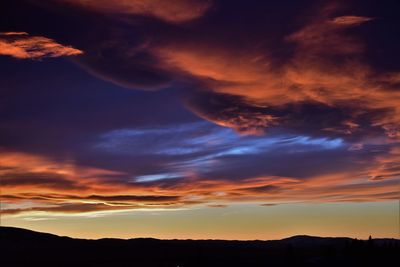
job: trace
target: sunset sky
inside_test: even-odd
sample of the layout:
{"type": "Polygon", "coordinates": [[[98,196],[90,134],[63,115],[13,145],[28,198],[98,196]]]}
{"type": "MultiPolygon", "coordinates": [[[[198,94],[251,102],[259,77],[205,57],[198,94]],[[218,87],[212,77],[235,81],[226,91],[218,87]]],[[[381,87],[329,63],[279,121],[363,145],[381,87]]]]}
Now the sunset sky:
{"type": "Polygon", "coordinates": [[[286,0],[1,0],[0,5],[0,147],[1,225],[20,227],[63,235],[88,238],[113,237],[129,238],[136,237],[212,239],[275,239],[301,234],[324,236],[373,237],[400,237],[399,201],[400,191],[400,2],[396,0],[346,0],[340,1],[286,0]]]}

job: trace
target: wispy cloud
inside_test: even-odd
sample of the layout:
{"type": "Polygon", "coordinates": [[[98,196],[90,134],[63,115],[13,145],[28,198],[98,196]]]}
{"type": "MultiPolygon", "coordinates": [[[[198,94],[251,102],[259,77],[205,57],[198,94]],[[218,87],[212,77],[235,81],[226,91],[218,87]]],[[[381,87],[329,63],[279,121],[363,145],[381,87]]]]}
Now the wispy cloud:
{"type": "Polygon", "coordinates": [[[102,12],[114,14],[131,14],[155,17],[172,23],[179,23],[189,21],[201,17],[212,5],[212,0],[205,1],[197,0],[171,0],[167,2],[160,0],[117,0],[112,2],[105,0],[57,0],[61,2],[65,2],[102,12]]]}
{"type": "Polygon", "coordinates": [[[267,203],[366,201],[380,201],[396,199],[399,177],[397,156],[398,148],[389,146],[389,154],[378,152],[369,154],[368,150],[375,145],[368,145],[360,150],[348,150],[351,144],[341,140],[293,136],[241,136],[230,130],[214,126],[210,129],[203,128],[201,133],[198,127],[203,123],[176,127],[171,127],[130,130],[123,135],[110,134],[103,142],[112,142],[107,146],[96,146],[96,153],[104,153],[103,149],[115,155],[121,153],[129,160],[131,154],[126,153],[130,150],[149,160],[162,156],[166,159],[160,163],[153,163],[151,169],[145,169],[140,172],[120,172],[83,166],[71,161],[55,161],[45,157],[22,153],[2,151],[1,157],[0,175],[5,193],[0,197],[5,204],[4,215],[30,214],[39,212],[63,214],[61,213],[75,214],[100,211],[127,211],[145,208],[150,209],[166,209],[200,205],[216,207],[238,202],[267,203]],[[141,137],[158,140],[160,134],[170,142],[157,144],[147,151],[130,148],[131,144],[140,143],[141,137]],[[167,148],[176,147],[184,143],[189,147],[198,147],[200,141],[202,149],[184,153],[172,153],[167,148]],[[127,151],[121,151],[118,146],[126,147],[127,151]],[[172,139],[179,132],[179,139],[172,139]]]}
{"type": "Polygon", "coordinates": [[[374,20],[374,18],[359,16],[339,16],[341,17],[337,17],[332,20],[332,23],[340,25],[355,25],[364,23],[369,21],[374,20]]]}
{"type": "Polygon", "coordinates": [[[58,43],[51,39],[45,37],[37,36],[32,36],[25,32],[2,32],[0,35],[0,55],[4,55],[9,56],[20,59],[39,59],[49,57],[53,57],[70,56],[79,55],[83,53],[81,50],[74,48],[70,46],[65,46],[58,43]]]}

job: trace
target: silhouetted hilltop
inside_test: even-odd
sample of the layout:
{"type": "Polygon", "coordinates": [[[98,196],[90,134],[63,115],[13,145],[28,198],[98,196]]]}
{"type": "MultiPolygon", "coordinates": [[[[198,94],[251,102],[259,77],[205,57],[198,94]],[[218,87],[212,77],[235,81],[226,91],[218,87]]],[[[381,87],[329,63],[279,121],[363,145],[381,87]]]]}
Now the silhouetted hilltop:
{"type": "Polygon", "coordinates": [[[149,238],[125,239],[113,239],[107,238],[95,240],[76,239],[11,227],[0,227],[0,245],[2,266],[145,266],[169,266],[173,267],[198,266],[293,266],[374,266],[378,265],[391,266],[396,262],[400,247],[400,240],[394,239],[382,239],[360,240],[348,238],[331,238],[307,236],[296,236],[280,240],[266,241],[236,241],[214,240],[161,240],[149,238]]]}
{"type": "Polygon", "coordinates": [[[30,240],[37,241],[57,241],[61,239],[72,239],[68,237],[61,237],[53,234],[38,232],[26,229],[19,228],[13,227],[0,227],[0,237],[2,241],[7,240],[8,242],[13,241],[11,242],[18,241],[26,241],[30,240]]]}

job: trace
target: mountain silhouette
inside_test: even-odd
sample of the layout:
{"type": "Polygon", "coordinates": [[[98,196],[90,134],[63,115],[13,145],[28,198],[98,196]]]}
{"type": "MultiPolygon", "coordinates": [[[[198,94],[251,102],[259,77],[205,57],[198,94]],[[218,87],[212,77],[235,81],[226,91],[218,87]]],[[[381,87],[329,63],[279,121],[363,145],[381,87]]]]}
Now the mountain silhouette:
{"type": "Polygon", "coordinates": [[[151,267],[156,266],[186,267],[241,266],[246,267],[263,266],[392,266],[397,261],[400,250],[400,239],[381,239],[359,240],[350,238],[301,236],[295,236],[281,240],[263,241],[194,240],[163,240],[148,238],[124,239],[117,239],[107,238],[95,240],[77,239],[12,227],[0,227],[0,246],[2,266],[54,266],[58,267],[67,266],[135,266],[151,267]]]}

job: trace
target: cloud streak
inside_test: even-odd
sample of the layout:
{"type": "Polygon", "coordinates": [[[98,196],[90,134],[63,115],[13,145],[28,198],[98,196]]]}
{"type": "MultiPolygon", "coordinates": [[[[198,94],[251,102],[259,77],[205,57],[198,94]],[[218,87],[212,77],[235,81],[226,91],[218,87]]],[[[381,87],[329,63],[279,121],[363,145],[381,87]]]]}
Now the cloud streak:
{"type": "Polygon", "coordinates": [[[48,57],[52,57],[73,56],[82,54],[83,52],[70,46],[65,46],[58,43],[51,39],[45,37],[37,36],[31,36],[25,32],[4,32],[0,34],[0,55],[10,56],[15,58],[22,59],[39,59],[48,57]]]}
{"type": "Polygon", "coordinates": [[[130,14],[148,16],[154,17],[171,23],[180,23],[190,21],[201,17],[212,5],[212,1],[208,0],[204,1],[200,0],[174,0],[167,2],[160,0],[119,0],[111,2],[104,0],[57,0],[57,1],[69,3],[97,11],[114,14],[130,14]]]}
{"type": "Polygon", "coordinates": [[[152,164],[152,168],[139,173],[136,167],[134,172],[120,172],[83,166],[70,161],[61,162],[30,154],[2,151],[0,171],[2,185],[7,193],[1,195],[5,215],[13,216],[43,212],[47,214],[75,214],[105,211],[133,211],[139,209],[165,209],[189,207],[199,205],[221,207],[230,203],[263,203],[268,202],[283,203],[358,202],[395,200],[398,196],[397,188],[399,179],[397,146],[367,145],[360,150],[349,150],[350,145],[337,140],[275,136],[268,139],[262,136],[237,136],[230,130],[222,128],[212,129],[199,133],[199,125],[192,124],[181,128],[174,126],[175,132],[167,128],[131,130],[122,135],[108,135],[101,146],[96,146],[97,154],[104,150],[109,151],[116,155],[121,152],[125,158],[131,153],[130,145],[146,136],[149,140],[161,134],[168,140],[178,132],[180,137],[167,143],[154,144],[151,150],[132,149],[142,157],[149,158],[166,157],[164,162],[152,164]],[[188,143],[180,150],[173,149],[183,139],[188,143]],[[377,152],[369,154],[368,150],[377,149],[389,149],[389,153],[377,152]],[[145,180],[137,178],[157,175],[158,179],[145,180]],[[204,143],[200,150],[196,149],[199,142],[204,143]],[[119,146],[127,147],[127,151],[120,151],[119,146]],[[154,172],[163,168],[164,174],[154,172]],[[285,162],[283,166],[277,165],[276,162],[285,162]],[[179,177],[172,175],[179,172],[179,177]],[[110,144],[104,147],[104,142],[110,144]],[[261,161],[264,167],[260,168],[261,161]]]}

